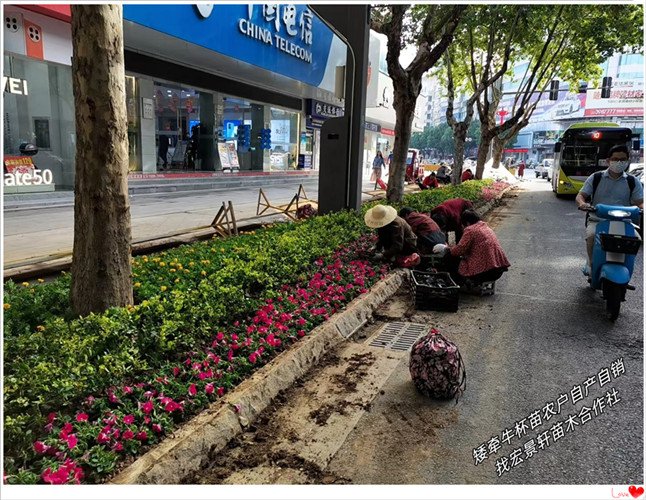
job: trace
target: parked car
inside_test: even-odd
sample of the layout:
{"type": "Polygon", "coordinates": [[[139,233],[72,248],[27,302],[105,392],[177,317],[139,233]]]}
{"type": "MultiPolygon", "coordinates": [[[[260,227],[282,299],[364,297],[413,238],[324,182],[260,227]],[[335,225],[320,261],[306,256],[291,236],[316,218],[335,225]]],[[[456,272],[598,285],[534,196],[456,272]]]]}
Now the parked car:
{"type": "Polygon", "coordinates": [[[536,178],[541,178],[551,180],[553,171],[553,159],[545,159],[538,163],[538,164],[535,168],[535,174],[536,178]]]}

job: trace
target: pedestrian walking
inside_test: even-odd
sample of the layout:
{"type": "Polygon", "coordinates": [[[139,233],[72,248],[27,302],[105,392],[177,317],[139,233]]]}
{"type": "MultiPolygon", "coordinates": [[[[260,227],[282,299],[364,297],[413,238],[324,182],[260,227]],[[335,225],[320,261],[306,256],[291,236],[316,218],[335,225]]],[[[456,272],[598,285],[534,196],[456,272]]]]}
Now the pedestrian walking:
{"type": "Polygon", "coordinates": [[[377,151],[375,158],[373,159],[372,168],[372,174],[370,179],[372,182],[376,182],[381,179],[382,175],[382,171],[385,167],[385,162],[381,151],[377,151]]]}
{"type": "Polygon", "coordinates": [[[524,173],[526,166],[526,165],[523,159],[521,161],[518,167],[518,178],[522,180],[524,175],[524,173]]]}

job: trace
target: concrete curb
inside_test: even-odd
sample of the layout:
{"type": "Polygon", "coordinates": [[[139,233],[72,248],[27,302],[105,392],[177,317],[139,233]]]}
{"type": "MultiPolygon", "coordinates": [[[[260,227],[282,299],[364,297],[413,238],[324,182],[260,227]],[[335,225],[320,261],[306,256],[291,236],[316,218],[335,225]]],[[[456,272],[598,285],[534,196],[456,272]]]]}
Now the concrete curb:
{"type": "Polygon", "coordinates": [[[364,325],[378,307],[398,290],[410,272],[401,268],[393,272],[374,286],[368,293],[353,300],[346,308],[312,331],[312,333],[281,354],[242,383],[233,391],[181,427],[176,433],[142,456],[115,477],[110,484],[177,484],[190,473],[199,469],[205,457],[221,450],[268,406],[280,391],[288,388],[322,358],[330,348],[343,342],[364,325]]]}

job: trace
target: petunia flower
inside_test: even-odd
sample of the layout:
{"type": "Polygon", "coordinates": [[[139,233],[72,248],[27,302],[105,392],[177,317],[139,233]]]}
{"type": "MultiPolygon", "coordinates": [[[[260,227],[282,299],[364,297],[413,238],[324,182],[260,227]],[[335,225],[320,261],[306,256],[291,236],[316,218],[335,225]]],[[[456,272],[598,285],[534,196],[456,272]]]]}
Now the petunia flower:
{"type": "Polygon", "coordinates": [[[132,431],[129,429],[128,429],[123,433],[122,438],[125,441],[133,439],[134,435],[133,431],[132,431]]]}
{"type": "Polygon", "coordinates": [[[214,391],[214,387],[212,383],[209,383],[205,385],[205,393],[208,395],[212,394],[214,391]]]}
{"type": "Polygon", "coordinates": [[[147,401],[147,402],[143,404],[141,408],[144,413],[147,414],[151,413],[153,411],[154,405],[152,401],[147,401]]]}
{"type": "Polygon", "coordinates": [[[194,396],[197,394],[197,389],[195,384],[191,384],[188,391],[189,393],[189,395],[194,396]]]}
{"type": "Polygon", "coordinates": [[[67,436],[66,441],[69,448],[71,449],[75,448],[78,442],[78,440],[75,434],[71,434],[67,436]]]}
{"type": "Polygon", "coordinates": [[[41,441],[35,441],[33,445],[34,451],[39,454],[45,454],[49,451],[50,447],[41,441]]]}
{"type": "Polygon", "coordinates": [[[89,416],[85,413],[78,413],[76,417],[76,421],[79,422],[89,421],[88,420],[89,416]]]}
{"type": "Polygon", "coordinates": [[[123,417],[123,422],[127,425],[131,425],[134,421],[134,417],[132,414],[128,414],[123,417]]]}

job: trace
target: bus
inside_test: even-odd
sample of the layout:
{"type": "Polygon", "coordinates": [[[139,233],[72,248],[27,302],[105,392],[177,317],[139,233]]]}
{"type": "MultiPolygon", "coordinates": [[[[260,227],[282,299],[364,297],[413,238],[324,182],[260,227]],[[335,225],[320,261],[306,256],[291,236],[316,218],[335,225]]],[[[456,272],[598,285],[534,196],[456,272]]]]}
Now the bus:
{"type": "Polygon", "coordinates": [[[608,150],[615,145],[622,144],[628,147],[639,148],[639,140],[631,141],[640,135],[633,134],[630,128],[620,127],[617,123],[607,122],[585,122],[571,125],[564,132],[554,148],[555,154],[552,177],[552,189],[556,196],[569,195],[575,195],[579,192],[587,178],[595,172],[607,168],[607,162],[608,150]]]}

